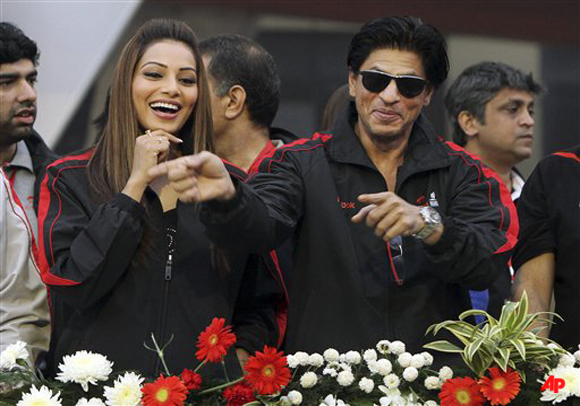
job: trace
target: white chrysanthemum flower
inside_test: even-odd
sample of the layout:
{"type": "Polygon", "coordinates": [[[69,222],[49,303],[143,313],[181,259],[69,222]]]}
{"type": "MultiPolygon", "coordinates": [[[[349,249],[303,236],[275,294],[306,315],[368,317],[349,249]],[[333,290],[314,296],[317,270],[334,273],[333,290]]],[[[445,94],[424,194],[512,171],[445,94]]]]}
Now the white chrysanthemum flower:
{"type": "Polygon", "coordinates": [[[389,360],[385,359],[379,359],[376,363],[376,368],[378,373],[381,375],[385,376],[392,372],[392,364],[389,360]]]}
{"type": "Polygon", "coordinates": [[[299,365],[299,361],[294,355],[290,354],[286,356],[287,362],[289,368],[294,369],[298,367],[299,365]]]}
{"type": "Polygon", "coordinates": [[[104,395],[108,406],[124,405],[129,406],[136,406],[140,404],[142,396],[141,390],[144,379],[139,375],[133,372],[127,372],[123,375],[118,377],[114,382],[112,387],[104,386],[104,395]]]}
{"type": "Polygon", "coordinates": [[[105,406],[105,404],[101,399],[97,398],[92,398],[88,400],[86,398],[83,398],[79,399],[75,406],[105,406]]]}
{"type": "Polygon", "coordinates": [[[17,404],[17,406],[62,406],[60,398],[60,391],[54,394],[50,389],[43,385],[39,390],[34,386],[32,386],[29,393],[25,393],[17,404]]]}
{"type": "Polygon", "coordinates": [[[281,406],[291,406],[292,404],[288,397],[289,396],[281,396],[280,398],[280,402],[281,406]]]}
{"type": "Polygon", "coordinates": [[[566,353],[561,356],[559,360],[558,367],[573,367],[576,361],[576,359],[573,355],[569,353],[566,353]]]}
{"type": "Polygon", "coordinates": [[[378,365],[377,361],[373,360],[369,360],[368,362],[367,360],[367,366],[369,370],[372,374],[378,374],[378,365]]]}
{"type": "Polygon", "coordinates": [[[368,349],[364,351],[363,356],[364,360],[368,363],[370,361],[376,361],[378,356],[376,351],[373,349],[368,349]]]}
{"type": "Polygon", "coordinates": [[[557,378],[563,378],[565,382],[565,390],[569,392],[574,396],[580,397],[580,369],[572,367],[557,367],[550,372],[557,378]]]}
{"type": "Polygon", "coordinates": [[[383,378],[383,382],[385,386],[389,389],[394,389],[399,387],[400,382],[400,378],[395,374],[389,374],[383,378]]]}
{"type": "Polygon", "coordinates": [[[306,352],[300,351],[299,351],[295,353],[294,356],[297,361],[299,365],[304,366],[308,366],[309,356],[306,352]]]}
{"type": "Polygon", "coordinates": [[[339,366],[337,367],[345,371],[352,371],[352,369],[350,365],[346,363],[342,362],[344,363],[340,363],[336,366],[339,366]]]}
{"type": "Polygon", "coordinates": [[[322,373],[324,374],[322,375],[327,375],[334,378],[338,375],[338,371],[335,371],[337,370],[331,367],[327,367],[329,368],[325,368],[322,373]]]}
{"type": "Polygon", "coordinates": [[[107,380],[109,375],[112,371],[113,363],[109,361],[105,356],[83,350],[77,352],[73,355],[63,356],[63,363],[59,364],[60,371],[55,379],[65,383],[72,382],[80,384],[84,391],[88,391],[88,385],[91,384],[97,385],[97,381],[103,381],[107,380]]]}
{"type": "Polygon", "coordinates": [[[390,352],[396,355],[400,355],[406,351],[406,347],[404,343],[401,341],[397,341],[390,342],[389,348],[390,352]]]}
{"type": "Polygon", "coordinates": [[[423,368],[425,365],[425,359],[423,355],[421,354],[416,354],[412,356],[412,358],[410,366],[411,366],[418,369],[423,368]]]}
{"type": "Polygon", "coordinates": [[[442,383],[439,377],[435,376],[430,376],[425,379],[424,383],[425,387],[429,390],[436,390],[441,388],[442,384],[442,383]]]}
{"type": "Polygon", "coordinates": [[[363,377],[359,382],[359,388],[366,393],[371,393],[373,390],[375,385],[373,380],[365,377],[363,377]]]}
{"type": "Polygon", "coordinates": [[[397,360],[400,366],[403,368],[409,367],[411,364],[412,358],[413,356],[408,352],[404,352],[398,356],[397,360]]]}
{"type": "Polygon", "coordinates": [[[17,360],[21,359],[27,361],[29,360],[30,355],[26,348],[26,343],[22,341],[16,341],[18,342],[8,345],[0,354],[0,369],[11,369],[17,366],[17,360]]]}
{"type": "Polygon", "coordinates": [[[342,371],[338,374],[337,381],[341,386],[347,386],[351,385],[354,381],[354,376],[351,371],[344,370],[346,371],[342,371]]]}
{"type": "Polygon", "coordinates": [[[439,371],[439,378],[444,382],[449,379],[453,378],[453,371],[450,367],[446,366],[443,366],[439,371]]]}
{"type": "Polygon", "coordinates": [[[376,348],[378,351],[384,355],[390,354],[390,341],[386,340],[382,340],[377,343],[376,348]]]}
{"type": "Polygon", "coordinates": [[[324,363],[324,359],[322,355],[317,353],[314,353],[310,355],[308,361],[309,365],[313,366],[317,368],[322,366],[324,363]]]}
{"type": "Polygon", "coordinates": [[[288,393],[288,398],[290,401],[292,405],[297,405],[301,404],[303,400],[303,396],[302,395],[299,391],[293,390],[288,393]]]}
{"type": "Polygon", "coordinates": [[[323,401],[319,406],[350,406],[341,400],[334,396],[330,394],[325,397],[323,401]]]}
{"type": "Polygon", "coordinates": [[[349,351],[346,353],[345,360],[346,362],[353,365],[357,365],[361,363],[362,358],[359,352],[355,351],[349,351]]]}
{"type": "Polygon", "coordinates": [[[416,368],[412,367],[407,367],[403,372],[403,377],[406,381],[411,382],[412,382],[417,379],[418,375],[418,371],[416,368]]]}
{"type": "Polygon", "coordinates": [[[575,351],[574,356],[576,360],[576,362],[580,364],[580,350],[576,351],[576,353],[575,351]]]}
{"type": "Polygon", "coordinates": [[[424,360],[424,366],[430,366],[432,365],[434,361],[434,357],[428,352],[422,352],[421,355],[423,356],[424,360]]]}
{"type": "Polygon", "coordinates": [[[340,355],[337,350],[330,348],[326,350],[325,350],[323,354],[324,359],[328,362],[338,362],[340,355]]]}
{"type": "Polygon", "coordinates": [[[318,379],[317,375],[313,372],[310,371],[303,374],[300,379],[300,384],[303,388],[307,389],[312,387],[316,385],[318,380],[318,379]]]}

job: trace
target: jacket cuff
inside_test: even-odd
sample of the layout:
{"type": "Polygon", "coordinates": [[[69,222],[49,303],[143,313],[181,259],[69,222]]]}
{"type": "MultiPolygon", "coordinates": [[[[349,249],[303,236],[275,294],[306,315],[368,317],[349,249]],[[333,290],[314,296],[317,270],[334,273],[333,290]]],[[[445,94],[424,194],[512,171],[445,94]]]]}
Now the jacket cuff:
{"type": "Polygon", "coordinates": [[[247,200],[247,194],[241,181],[234,177],[231,177],[236,191],[235,196],[231,199],[226,201],[212,200],[201,204],[201,218],[209,219],[213,223],[222,223],[235,216],[238,211],[242,210],[244,204],[247,200]]]}
{"type": "Polygon", "coordinates": [[[424,244],[424,246],[429,257],[432,259],[448,254],[453,248],[455,237],[454,239],[455,234],[453,221],[451,221],[447,218],[445,216],[441,215],[444,230],[438,242],[432,245],[424,244]]]}
{"type": "Polygon", "coordinates": [[[130,197],[122,193],[117,193],[113,198],[111,204],[115,206],[121,210],[129,213],[136,218],[141,219],[145,212],[144,206],[130,197]]]}

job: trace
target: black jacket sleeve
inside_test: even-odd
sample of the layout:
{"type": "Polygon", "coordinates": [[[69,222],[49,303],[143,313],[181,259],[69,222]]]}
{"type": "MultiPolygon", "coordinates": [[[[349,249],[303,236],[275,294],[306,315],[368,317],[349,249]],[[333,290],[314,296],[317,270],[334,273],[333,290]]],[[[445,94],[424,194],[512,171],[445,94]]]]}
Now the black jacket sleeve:
{"type": "Polygon", "coordinates": [[[507,271],[507,264],[517,240],[518,224],[515,208],[508,191],[497,175],[474,159],[468,171],[463,168],[451,168],[457,174],[449,185],[451,198],[448,209],[443,218],[444,232],[439,242],[432,246],[425,245],[427,256],[437,266],[431,269],[443,280],[460,284],[468,289],[481,290],[488,288],[497,278],[501,271],[507,271]]]}
{"type": "Polygon", "coordinates": [[[61,295],[74,309],[81,310],[88,308],[113,289],[117,281],[126,271],[136,251],[141,238],[142,228],[141,220],[145,209],[140,204],[124,194],[117,194],[109,202],[95,207],[91,202],[84,175],[84,168],[55,166],[49,168],[42,186],[39,209],[41,267],[44,282],[58,291],[62,290],[67,293],[61,295]]]}

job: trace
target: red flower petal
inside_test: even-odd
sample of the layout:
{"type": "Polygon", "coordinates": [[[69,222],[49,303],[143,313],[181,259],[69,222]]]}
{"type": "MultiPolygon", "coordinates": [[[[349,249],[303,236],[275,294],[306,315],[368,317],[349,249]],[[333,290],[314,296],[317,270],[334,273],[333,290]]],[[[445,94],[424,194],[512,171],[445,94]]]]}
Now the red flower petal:
{"type": "Polygon", "coordinates": [[[256,392],[262,395],[273,394],[279,392],[290,380],[290,371],[287,365],[286,357],[275,349],[265,346],[263,352],[256,352],[256,356],[250,357],[244,368],[248,374],[245,377],[246,380],[256,392]]]}
{"type": "Polygon", "coordinates": [[[439,395],[441,402],[441,406],[480,406],[484,404],[485,400],[480,391],[477,382],[468,377],[463,378],[455,378],[447,380],[443,385],[439,395]]]}
{"type": "Polygon", "coordinates": [[[142,389],[144,406],[182,406],[187,397],[188,391],[181,380],[175,376],[170,376],[166,378],[165,379],[162,374],[154,383],[145,384],[142,389]]]}
{"type": "Polygon", "coordinates": [[[490,401],[491,405],[505,405],[509,403],[517,396],[520,391],[520,386],[521,378],[518,372],[514,371],[509,368],[505,373],[499,368],[493,367],[489,369],[490,377],[484,377],[480,379],[480,389],[485,398],[490,401]]]}
{"type": "Polygon", "coordinates": [[[182,373],[181,374],[181,379],[184,384],[189,391],[196,390],[200,388],[202,383],[202,379],[200,375],[188,369],[184,369],[182,373]]]}
{"type": "Polygon", "coordinates": [[[200,362],[206,360],[213,363],[221,362],[227,351],[236,341],[236,337],[234,333],[231,332],[231,326],[225,326],[225,319],[221,318],[214,318],[211,324],[198,337],[196,357],[200,362]]]}
{"type": "Polygon", "coordinates": [[[256,400],[254,393],[251,387],[245,382],[240,383],[225,389],[222,395],[227,400],[227,406],[241,406],[256,400]]]}

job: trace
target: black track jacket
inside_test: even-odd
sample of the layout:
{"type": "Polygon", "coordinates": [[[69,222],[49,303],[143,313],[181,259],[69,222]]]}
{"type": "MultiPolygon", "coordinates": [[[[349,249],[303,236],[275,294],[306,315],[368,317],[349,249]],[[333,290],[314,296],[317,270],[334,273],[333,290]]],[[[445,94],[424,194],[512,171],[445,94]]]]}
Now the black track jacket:
{"type": "MultiPolygon", "coordinates": [[[[264,344],[276,345],[277,335],[273,305],[281,296],[278,285],[263,267],[255,265],[257,258],[235,248],[228,250],[229,271],[212,267],[210,243],[206,237],[195,206],[177,202],[176,245],[171,264],[169,264],[162,207],[155,193],[147,190],[144,198],[152,202],[150,218],[159,235],[154,241],[150,258],[144,264],[134,265],[132,261],[142,236],[145,207],[123,194],[117,194],[107,204],[96,204],[91,196],[86,175],[86,168],[91,152],[82,155],[66,157],[49,165],[42,187],[39,213],[41,265],[44,282],[49,285],[54,321],[52,350],[54,362],[59,363],[63,356],[79,350],[88,350],[104,354],[113,362],[115,371],[136,370],[150,377],[161,372],[157,354],[144,348],[144,343],[152,346],[151,336],[152,332],[160,345],[174,338],[165,350],[165,359],[172,373],[178,374],[185,368],[194,369],[199,363],[195,358],[197,336],[209,325],[213,317],[226,318],[226,324],[233,324],[238,340],[237,345],[251,352],[262,349],[264,344]]],[[[203,376],[224,377],[219,363],[212,373],[208,372],[209,365],[202,367],[203,376]]],[[[233,348],[229,365],[239,371],[233,348]]],[[[243,179],[246,175],[241,171],[229,166],[233,174],[243,179]]],[[[237,374],[231,370],[230,377],[237,374]]]]}
{"type": "Polygon", "coordinates": [[[353,131],[355,116],[351,119],[344,117],[332,134],[315,134],[312,139],[304,139],[278,149],[260,165],[260,172],[244,184],[236,181],[237,196],[225,204],[214,201],[203,204],[201,218],[208,227],[210,239],[225,245],[244,245],[258,252],[273,248],[293,233],[295,238],[294,268],[289,282],[290,300],[286,346],[287,351],[322,351],[332,346],[340,351],[372,348],[381,339],[401,339],[407,344],[408,351],[416,352],[434,337],[424,337],[428,325],[456,317],[462,312],[471,308],[468,289],[487,289],[505,267],[516,240],[518,225],[510,195],[495,173],[455,144],[439,139],[423,115],[415,122],[404,161],[397,174],[395,193],[414,205],[431,205],[443,216],[445,230],[440,241],[432,248],[411,237],[402,238],[402,250],[389,247],[364,224],[353,224],[349,219],[363,207],[357,200],[357,195],[387,191],[386,183],[367,155],[353,131]]]}

